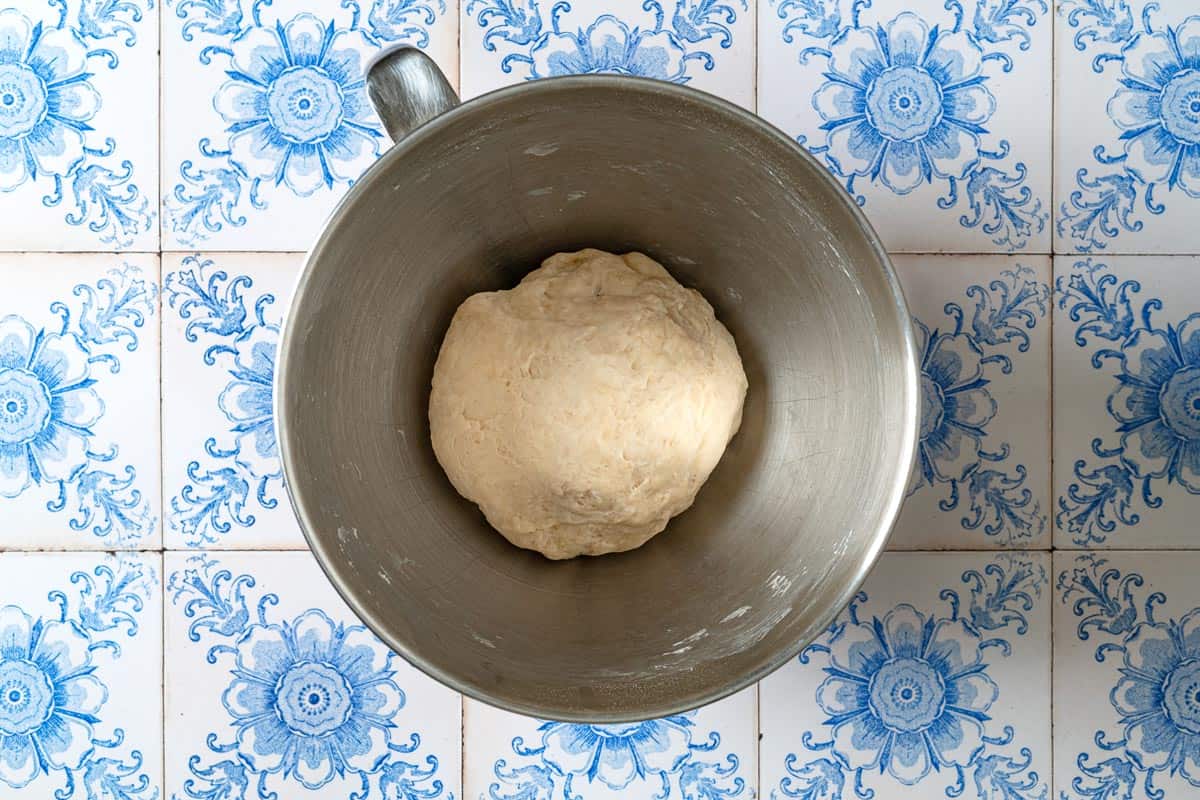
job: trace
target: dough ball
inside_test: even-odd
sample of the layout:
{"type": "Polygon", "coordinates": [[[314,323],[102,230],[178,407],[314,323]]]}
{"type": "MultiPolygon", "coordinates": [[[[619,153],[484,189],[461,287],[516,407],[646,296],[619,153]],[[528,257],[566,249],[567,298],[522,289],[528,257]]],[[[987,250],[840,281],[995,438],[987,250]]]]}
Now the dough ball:
{"type": "Polygon", "coordinates": [[[621,256],[592,249],[553,255],[512,290],[474,294],[457,309],[435,364],[429,410],[433,449],[458,493],[479,505],[491,525],[514,544],[559,559],[636,549],[664,528],[670,518],[688,508],[739,427],[747,382],[734,340],[699,292],[682,287],[660,264],[637,252],[621,256]]]}

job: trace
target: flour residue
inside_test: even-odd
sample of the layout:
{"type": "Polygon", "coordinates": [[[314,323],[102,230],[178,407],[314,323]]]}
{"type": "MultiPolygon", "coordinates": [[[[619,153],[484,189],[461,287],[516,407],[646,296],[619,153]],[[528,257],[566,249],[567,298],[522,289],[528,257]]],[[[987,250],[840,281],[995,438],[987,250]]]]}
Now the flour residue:
{"type": "Polygon", "coordinates": [[[721,619],[721,623],[731,622],[744,616],[751,611],[752,606],[746,605],[738,608],[731,612],[721,619]]]}
{"type": "Polygon", "coordinates": [[[680,647],[678,646],[693,644],[702,640],[708,635],[708,631],[706,628],[702,628],[685,638],[677,642],[673,643],[673,646],[680,647]]]}
{"type": "Polygon", "coordinates": [[[539,157],[543,157],[555,153],[559,148],[559,144],[555,143],[542,143],[533,145],[524,150],[524,154],[539,157]]]}
{"type": "Polygon", "coordinates": [[[779,597],[786,593],[790,588],[792,584],[792,580],[788,577],[778,572],[773,572],[768,581],[768,586],[773,597],[779,597]]]}

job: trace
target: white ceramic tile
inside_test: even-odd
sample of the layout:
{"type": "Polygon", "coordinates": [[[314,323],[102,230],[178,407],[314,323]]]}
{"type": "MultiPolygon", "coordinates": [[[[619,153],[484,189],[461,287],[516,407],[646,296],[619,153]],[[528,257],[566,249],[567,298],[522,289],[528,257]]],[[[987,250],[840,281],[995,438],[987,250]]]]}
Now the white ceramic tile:
{"type": "Polygon", "coordinates": [[[438,800],[460,797],[460,698],[390,653],[345,607],[308,553],[248,553],[196,554],[168,553],[166,628],[166,782],[169,797],[205,798],[276,797],[292,800],[345,800],[350,797],[438,800]]]}
{"type": "Polygon", "coordinates": [[[382,46],[398,43],[421,45],[435,58],[452,81],[457,81],[457,6],[438,0],[284,0],[254,3],[177,0],[163,16],[163,242],[166,249],[306,250],[346,188],[390,144],[366,96],[362,73],[366,60],[382,46]]]}
{"type": "Polygon", "coordinates": [[[0,551],[205,547],[213,552],[169,553],[165,657],[160,555],[0,552],[0,732],[0,797],[226,800],[252,797],[411,800],[649,800],[978,798],[982,800],[1166,800],[1200,795],[1199,595],[1195,513],[1200,504],[1200,337],[1200,258],[1166,256],[1200,251],[1200,11],[1192,0],[1059,0],[1054,21],[1042,0],[565,0],[194,1],[0,0],[0,251],[157,251],[204,246],[211,255],[134,255],[0,254],[0,551]],[[396,40],[425,46],[466,96],[548,74],[619,70],[684,82],[759,111],[815,152],[858,199],[892,252],[1004,253],[1009,255],[896,255],[895,262],[927,347],[924,460],[890,545],[894,549],[1033,548],[1055,546],[1173,550],[1053,554],[1000,553],[886,553],[852,608],[801,657],[750,690],[687,715],[629,727],[549,724],[466,701],[386,652],[343,605],[306,551],[300,534],[282,487],[269,402],[279,328],[304,249],[344,190],[388,144],[358,85],[364,56],[396,40]],[[318,105],[325,87],[339,114],[318,118],[254,105],[273,91],[318,105]],[[1104,252],[1056,259],[1057,295],[1046,300],[1051,237],[1057,252],[1104,252]],[[323,689],[316,706],[281,689],[289,680],[323,689]],[[288,47],[294,71],[251,57],[288,47]],[[945,705],[912,698],[922,689],[958,695],[945,705]],[[898,651],[924,625],[920,656],[898,651]],[[1056,632],[1051,712],[1050,591],[1056,632]],[[895,71],[864,66],[886,48],[895,71]],[[36,692],[47,685],[67,697],[47,705],[36,692]],[[344,123],[353,116],[374,132],[355,137],[344,123]],[[902,732],[921,727],[924,757],[902,732]],[[271,137],[289,124],[300,146],[271,137]],[[329,35],[324,55],[304,50],[329,35]]]}
{"type": "Polygon", "coordinates": [[[464,700],[465,798],[496,800],[569,797],[578,800],[716,800],[749,799],[757,796],[756,719],[757,688],[751,688],[698,710],[661,719],[623,725],[590,725],[542,721],[503,711],[475,701],[464,700]]]}
{"type": "Polygon", "coordinates": [[[753,110],[754,106],[755,54],[755,0],[572,0],[568,2],[540,3],[528,0],[462,0],[461,53],[463,96],[469,98],[519,81],[559,75],[604,72],[628,74],[688,84],[753,110]]]}
{"type": "Polygon", "coordinates": [[[1200,361],[1200,258],[1156,256],[1062,257],[1055,258],[1054,409],[1054,446],[1056,513],[1055,547],[1200,548],[1195,519],[1200,509],[1200,361]]]}
{"type": "Polygon", "coordinates": [[[157,250],[158,5],[151,0],[46,2],[42,0],[8,0],[0,4],[0,107],[0,219],[4,220],[0,245],[2,250],[157,250]]]}
{"type": "Polygon", "coordinates": [[[1054,795],[1062,800],[1170,800],[1200,796],[1200,763],[1196,760],[1200,741],[1200,704],[1196,695],[1200,680],[1200,618],[1195,576],[1200,566],[1200,553],[1074,553],[1059,552],[1054,555],[1057,601],[1054,607],[1054,795]]]}
{"type": "Polygon", "coordinates": [[[854,605],[801,656],[760,683],[762,797],[778,798],[953,798],[1030,800],[1046,797],[1050,762],[1050,607],[1047,553],[961,554],[885,553],[854,605]]]}
{"type": "Polygon", "coordinates": [[[166,547],[171,548],[271,548],[304,549],[305,545],[286,495],[275,438],[272,403],[275,360],[281,325],[303,258],[300,254],[165,254],[164,259],[163,302],[163,488],[166,547]]]}
{"type": "Polygon", "coordinates": [[[1192,0],[1138,0],[1098,3],[1093,0],[1059,0],[1055,56],[1055,252],[1200,253],[1200,229],[1194,223],[1200,208],[1200,38],[1200,7],[1192,0]]]}
{"type": "Polygon", "coordinates": [[[897,255],[893,259],[917,325],[922,375],[922,417],[918,458],[910,484],[910,493],[889,544],[894,549],[963,549],[1048,546],[1050,471],[1050,364],[1050,258],[1042,256],[969,256],[897,255]]]}
{"type": "Polygon", "coordinates": [[[1051,21],[1044,0],[881,0],[851,3],[822,0],[765,0],[760,4],[758,112],[804,144],[826,164],[858,200],[891,252],[992,252],[1014,250],[1050,252],[1051,21]]]}
{"type": "Polygon", "coordinates": [[[84,549],[151,548],[160,546],[159,448],[158,257],[154,255],[40,254],[0,254],[0,429],[0,549],[84,549]]]}
{"type": "Polygon", "coordinates": [[[156,554],[123,554],[118,557],[95,553],[51,554],[0,553],[0,729],[4,734],[3,756],[0,760],[0,794],[7,800],[89,799],[154,800],[162,795],[162,591],[159,577],[162,557],[156,554]]]}

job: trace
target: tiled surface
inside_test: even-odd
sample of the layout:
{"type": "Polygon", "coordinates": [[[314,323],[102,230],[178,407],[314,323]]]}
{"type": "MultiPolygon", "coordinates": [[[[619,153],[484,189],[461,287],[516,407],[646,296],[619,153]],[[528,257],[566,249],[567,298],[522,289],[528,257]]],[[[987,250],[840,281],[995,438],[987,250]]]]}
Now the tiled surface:
{"type": "Polygon", "coordinates": [[[247,785],[281,797],[346,798],[352,796],[407,798],[459,797],[461,710],[460,698],[390,653],[357,621],[322,576],[310,553],[240,553],[210,554],[169,553],[165,564],[167,601],[164,641],[166,657],[166,791],[180,797],[225,797],[247,785]]]}
{"type": "Polygon", "coordinates": [[[922,440],[905,507],[889,545],[894,549],[969,549],[999,547],[1043,547],[1049,543],[1050,258],[1046,256],[1000,256],[896,255],[894,262],[918,325],[924,398],[922,440]]]}
{"type": "Polygon", "coordinates": [[[1175,800],[1200,794],[1195,570],[1200,556],[1200,315],[1200,240],[1193,222],[1200,192],[1200,13],[1189,0],[916,0],[703,0],[533,3],[528,0],[169,0],[1,2],[0,86],[0,661],[0,796],[7,799],[338,800],[643,800],[975,798],[979,800],[1175,800]],[[925,395],[921,452],[895,538],[856,602],[800,657],[752,689],[687,715],[630,726],[576,726],[522,718],[462,699],[416,672],[363,631],[308,556],[283,492],[270,408],[279,326],[305,249],[331,207],[387,143],[360,83],[364,58],[396,40],[425,46],[465,97],[540,76],[603,69],[689,83],[761,114],[807,146],[858,199],[891,251],[918,324],[925,395]]]}
{"type": "Polygon", "coordinates": [[[1055,590],[1054,619],[1055,764],[1054,781],[1056,795],[1070,800],[1115,797],[1145,799],[1194,797],[1200,777],[1196,753],[1197,677],[1200,653],[1194,579],[1200,553],[1076,553],[1054,553],[1055,590]]]}
{"type": "Polygon", "coordinates": [[[163,745],[161,676],[163,667],[161,558],[159,554],[46,553],[7,553],[0,561],[0,584],[4,590],[0,609],[0,715],[5,729],[0,775],[5,797],[149,797],[149,788],[161,786],[163,745]]]}
{"type": "Polygon", "coordinates": [[[947,2],[928,0],[843,3],[820,0],[765,0],[759,4],[758,113],[805,144],[837,175],[861,204],[890,250],[904,252],[1048,252],[1050,237],[1051,136],[1051,18],[1042,0],[947,2]]]}
{"type": "Polygon", "coordinates": [[[959,797],[1045,797],[1050,763],[1050,559],[1048,553],[1014,552],[1006,553],[886,553],[850,608],[796,660],[760,682],[762,796],[799,798],[851,796],[898,798],[959,797]],[[1004,795],[1006,785],[1022,793],[1004,795]]]}
{"type": "Polygon", "coordinates": [[[468,756],[464,772],[464,796],[509,798],[579,796],[591,798],[711,797],[716,798],[755,797],[759,773],[757,759],[757,711],[758,689],[746,690],[697,711],[626,726],[581,726],[563,723],[543,723],[468,700],[464,702],[464,751],[468,756]],[[625,758],[631,744],[641,758],[625,758]]]}
{"type": "Polygon", "coordinates": [[[366,61],[382,44],[403,43],[424,46],[455,78],[457,20],[441,0],[349,0],[335,4],[324,0],[283,0],[273,3],[176,1],[164,14],[162,64],[163,103],[162,148],[162,225],[164,249],[198,247],[227,250],[305,250],[346,188],[389,144],[367,97],[361,74],[366,61]]]}
{"type": "Polygon", "coordinates": [[[286,497],[274,435],[271,404],[275,357],[283,314],[303,260],[299,254],[263,253],[168,254],[163,256],[163,484],[165,540],[168,548],[304,548],[304,543],[286,497]]]}
{"type": "Polygon", "coordinates": [[[1196,507],[1200,484],[1200,320],[1200,285],[1195,281],[1200,258],[1172,256],[1060,256],[1055,259],[1055,297],[1058,316],[1055,332],[1055,425],[1054,434],[1056,541],[1058,547],[1186,548],[1197,547],[1196,507]]]}
{"type": "Polygon", "coordinates": [[[577,0],[553,3],[514,3],[509,0],[464,0],[461,7],[462,93],[466,99],[519,81],[577,72],[608,70],[689,84],[752,110],[755,104],[755,7],[739,0],[676,3],[669,0],[577,0]]]}
{"type": "Polygon", "coordinates": [[[1117,253],[1200,253],[1200,230],[1193,224],[1200,207],[1200,72],[1196,72],[1200,50],[1200,9],[1188,0],[1105,3],[1072,0],[1062,3],[1056,34],[1055,95],[1055,136],[1056,250],[1062,252],[1106,250],[1117,253]]]}
{"type": "Polygon", "coordinates": [[[159,257],[145,254],[0,254],[0,278],[5,288],[0,298],[0,467],[0,549],[81,549],[156,548],[161,546],[159,491],[160,455],[158,421],[159,353],[158,296],[159,257]]]}
{"type": "Polygon", "coordinates": [[[7,0],[0,8],[0,119],[0,219],[4,220],[2,250],[157,250],[159,245],[157,208],[159,103],[158,64],[159,5],[136,0],[126,2],[7,0]]]}

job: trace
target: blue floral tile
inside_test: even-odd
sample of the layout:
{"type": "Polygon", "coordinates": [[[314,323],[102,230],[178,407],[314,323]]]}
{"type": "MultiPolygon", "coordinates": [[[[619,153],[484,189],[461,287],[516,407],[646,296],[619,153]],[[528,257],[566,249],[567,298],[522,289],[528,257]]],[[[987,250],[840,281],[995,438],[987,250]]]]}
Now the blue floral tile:
{"type": "Polygon", "coordinates": [[[1200,285],[1196,281],[1200,258],[1156,256],[1059,257],[1055,261],[1054,385],[1055,541],[1057,547],[1198,548],[1195,518],[1200,508],[1200,330],[1200,285]]]}
{"type": "Polygon", "coordinates": [[[156,800],[162,796],[162,591],[159,578],[161,557],[155,554],[38,554],[4,553],[0,555],[0,715],[0,795],[9,800],[156,800]]]}
{"type": "Polygon", "coordinates": [[[366,96],[363,69],[370,56],[384,46],[405,42],[427,49],[453,80],[457,77],[457,8],[440,0],[376,0],[251,2],[247,0],[168,0],[163,12],[163,238],[166,249],[305,250],[346,188],[389,146],[388,139],[366,96]]]}
{"type": "Polygon", "coordinates": [[[165,254],[164,259],[163,304],[163,498],[166,544],[167,548],[306,548],[285,492],[273,423],[272,388],[281,321],[304,258],[298,254],[165,254]]]}
{"type": "Polygon", "coordinates": [[[464,700],[465,797],[474,800],[530,800],[534,798],[586,800],[747,800],[757,796],[756,725],[757,690],[752,688],[695,711],[645,722],[622,725],[591,725],[544,721],[513,714],[470,700],[464,700]]]}
{"type": "Polygon", "coordinates": [[[1195,576],[1200,566],[1200,553],[1062,552],[1055,554],[1054,735],[1054,779],[1056,796],[1064,800],[1160,800],[1200,795],[1200,703],[1196,702],[1200,679],[1200,628],[1195,576]]]}
{"type": "Polygon", "coordinates": [[[153,255],[7,254],[0,260],[0,396],[0,549],[117,549],[158,547],[160,542],[159,457],[158,257],[153,255]]]}
{"type": "Polygon", "coordinates": [[[541,4],[533,0],[462,0],[461,7],[462,94],[467,98],[520,81],[568,74],[611,73],[632,75],[691,85],[749,108],[754,109],[755,33],[755,0],[570,0],[541,4]]]}
{"type": "Polygon", "coordinates": [[[460,697],[421,674],[388,650],[348,611],[308,553],[166,554],[166,782],[169,796],[181,800],[232,800],[236,798],[286,798],[290,800],[450,800],[460,796],[460,697]]]}
{"type": "Polygon", "coordinates": [[[158,165],[156,134],[158,119],[158,12],[153,0],[50,2],[43,0],[0,0],[0,218],[5,220],[2,250],[158,250],[156,207],[158,165]]]}
{"type": "Polygon", "coordinates": [[[1038,548],[1049,545],[1050,489],[1050,258],[1042,256],[996,256],[896,255],[893,260],[917,324],[922,396],[920,439],[908,496],[889,545],[893,549],[972,549],[996,547],[1038,548]]]}
{"type": "Polygon", "coordinates": [[[779,799],[828,800],[952,797],[974,800],[1047,800],[1051,759],[1049,553],[885,553],[863,590],[832,626],[792,662],[760,684],[762,796],[779,799]]]}
{"type": "Polygon", "coordinates": [[[759,7],[758,112],[801,142],[835,174],[868,215],[891,252],[1050,252],[1051,21],[1046,0],[860,0],[852,3],[829,0],[762,0],[759,7]]]}
{"type": "Polygon", "coordinates": [[[1147,0],[1058,0],[1055,76],[1055,252],[1200,253],[1200,229],[1193,223],[1200,210],[1200,7],[1188,0],[1151,1],[1147,0]]]}

